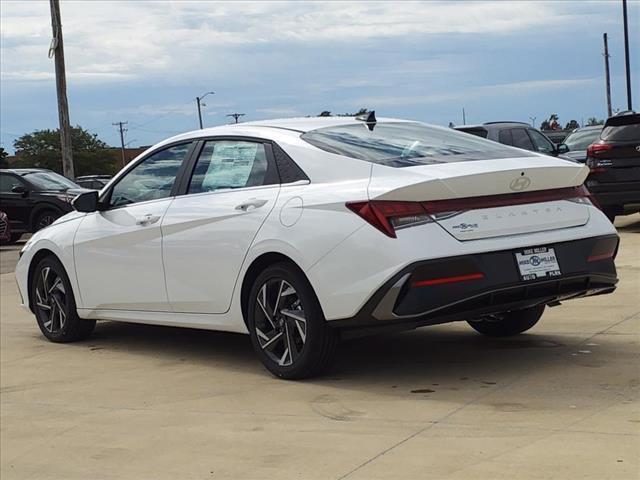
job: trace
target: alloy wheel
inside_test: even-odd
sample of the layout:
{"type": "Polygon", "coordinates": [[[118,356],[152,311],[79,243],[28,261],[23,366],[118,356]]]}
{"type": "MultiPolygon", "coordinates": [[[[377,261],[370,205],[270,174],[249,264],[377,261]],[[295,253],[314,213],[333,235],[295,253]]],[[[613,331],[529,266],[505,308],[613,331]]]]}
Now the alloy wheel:
{"type": "Polygon", "coordinates": [[[50,267],[46,266],[41,269],[39,278],[37,282],[35,291],[36,309],[39,311],[43,327],[50,333],[57,333],[63,330],[67,321],[68,312],[67,311],[66,293],[64,283],[61,277],[50,267]]]}
{"type": "Polygon", "coordinates": [[[290,283],[281,279],[271,279],[264,283],[258,291],[255,307],[255,330],[260,348],[264,351],[271,360],[280,366],[291,366],[301,354],[306,341],[307,329],[307,323],[303,306],[300,297],[290,283]]]}
{"type": "Polygon", "coordinates": [[[44,228],[52,224],[56,219],[53,215],[44,215],[39,219],[37,224],[36,226],[36,230],[39,230],[44,228]]]}

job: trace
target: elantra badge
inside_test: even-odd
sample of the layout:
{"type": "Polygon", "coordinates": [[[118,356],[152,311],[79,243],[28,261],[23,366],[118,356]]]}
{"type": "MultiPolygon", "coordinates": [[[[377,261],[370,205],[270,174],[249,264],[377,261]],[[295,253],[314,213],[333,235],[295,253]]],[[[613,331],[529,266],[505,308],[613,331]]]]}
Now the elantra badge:
{"type": "Polygon", "coordinates": [[[512,191],[522,191],[526,189],[531,185],[531,181],[529,177],[523,176],[516,178],[510,182],[509,187],[512,191]]]}

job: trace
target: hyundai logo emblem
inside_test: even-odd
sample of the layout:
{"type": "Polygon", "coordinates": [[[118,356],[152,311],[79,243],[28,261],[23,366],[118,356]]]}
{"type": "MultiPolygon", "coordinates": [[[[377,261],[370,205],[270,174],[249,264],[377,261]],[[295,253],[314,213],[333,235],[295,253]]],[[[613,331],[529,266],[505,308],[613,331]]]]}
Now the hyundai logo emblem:
{"type": "Polygon", "coordinates": [[[531,185],[531,181],[529,177],[523,176],[516,178],[510,182],[509,187],[512,191],[522,191],[526,189],[531,185]]]}
{"type": "Polygon", "coordinates": [[[640,145],[639,145],[635,147],[635,150],[639,152],[640,152],[640,145]]]}

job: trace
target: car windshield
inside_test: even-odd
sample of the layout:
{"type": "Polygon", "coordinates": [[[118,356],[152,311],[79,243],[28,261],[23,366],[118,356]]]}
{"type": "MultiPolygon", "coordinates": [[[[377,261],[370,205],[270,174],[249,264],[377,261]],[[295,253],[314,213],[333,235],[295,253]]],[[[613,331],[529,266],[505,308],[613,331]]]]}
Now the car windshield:
{"type": "Polygon", "coordinates": [[[52,172],[40,171],[42,172],[33,172],[23,175],[27,180],[37,187],[43,190],[66,190],[72,188],[79,188],[79,186],[65,177],[56,173],[52,172]]]}
{"type": "Polygon", "coordinates": [[[446,128],[430,126],[415,122],[387,122],[376,124],[371,131],[365,123],[357,123],[316,129],[303,134],[301,138],[313,145],[328,152],[393,167],[407,167],[452,162],[535,156],[534,154],[510,147],[472,135],[446,128]]]}
{"type": "Polygon", "coordinates": [[[577,131],[570,134],[563,142],[569,147],[570,151],[575,151],[586,150],[589,145],[598,139],[600,135],[601,129],[588,129],[590,130],[577,131]]]}

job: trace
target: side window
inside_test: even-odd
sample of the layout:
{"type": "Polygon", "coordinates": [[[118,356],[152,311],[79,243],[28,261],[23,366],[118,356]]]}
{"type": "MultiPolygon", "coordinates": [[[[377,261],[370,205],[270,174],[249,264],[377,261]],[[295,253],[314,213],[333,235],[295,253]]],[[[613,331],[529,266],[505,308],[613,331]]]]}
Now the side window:
{"type": "Polygon", "coordinates": [[[513,139],[511,131],[512,130],[506,129],[499,131],[499,136],[498,141],[503,144],[512,146],[513,144],[513,139]]]}
{"type": "Polygon", "coordinates": [[[199,156],[193,172],[188,191],[188,194],[208,192],[225,189],[233,189],[279,183],[276,175],[274,176],[274,167],[269,165],[264,144],[250,141],[232,140],[206,141],[199,156]]]}
{"type": "Polygon", "coordinates": [[[525,129],[523,128],[516,128],[511,130],[513,138],[513,146],[515,147],[532,151],[534,150],[533,144],[525,129]]]}
{"type": "Polygon", "coordinates": [[[22,186],[23,184],[18,178],[13,175],[4,174],[0,174],[0,192],[5,193],[11,193],[13,186],[22,186]]]}
{"type": "Polygon", "coordinates": [[[155,153],[145,159],[131,170],[113,187],[110,197],[110,206],[114,207],[157,199],[165,198],[170,196],[179,169],[186,156],[192,143],[187,143],[168,148],[155,153]]]}
{"type": "Polygon", "coordinates": [[[555,149],[552,143],[539,132],[537,130],[529,129],[528,132],[533,142],[536,151],[543,153],[553,153],[555,149]]]}

